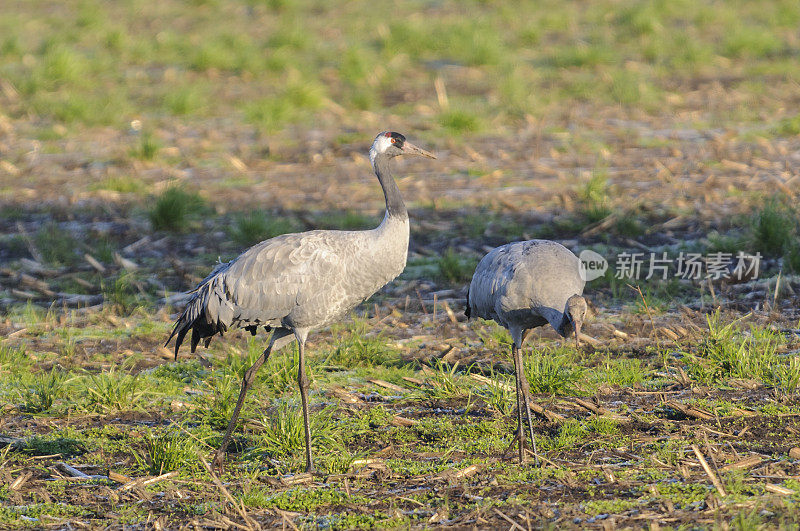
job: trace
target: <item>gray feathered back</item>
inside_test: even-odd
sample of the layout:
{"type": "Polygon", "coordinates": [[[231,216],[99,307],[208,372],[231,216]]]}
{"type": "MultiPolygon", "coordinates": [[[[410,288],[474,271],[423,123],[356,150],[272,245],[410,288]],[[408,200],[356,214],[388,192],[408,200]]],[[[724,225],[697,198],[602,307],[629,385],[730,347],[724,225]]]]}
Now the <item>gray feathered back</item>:
{"type": "Polygon", "coordinates": [[[409,233],[409,219],[386,216],[377,229],[362,231],[337,231],[319,230],[278,236],[255,245],[230,262],[220,264],[193,290],[193,294],[167,342],[176,335],[175,356],[186,334],[192,329],[192,352],[203,338],[206,346],[214,335],[235,327],[243,327],[254,333],[257,327],[313,328],[326,325],[338,319],[402,272],[406,262],[409,233]]]}
{"type": "Polygon", "coordinates": [[[513,336],[525,329],[543,325],[548,322],[561,334],[564,317],[564,311],[568,297],[577,294],[582,294],[585,283],[580,274],[580,261],[572,252],[559,243],[546,240],[532,240],[512,243],[493,249],[479,263],[471,281],[468,293],[468,316],[494,320],[511,331],[513,336]]]}

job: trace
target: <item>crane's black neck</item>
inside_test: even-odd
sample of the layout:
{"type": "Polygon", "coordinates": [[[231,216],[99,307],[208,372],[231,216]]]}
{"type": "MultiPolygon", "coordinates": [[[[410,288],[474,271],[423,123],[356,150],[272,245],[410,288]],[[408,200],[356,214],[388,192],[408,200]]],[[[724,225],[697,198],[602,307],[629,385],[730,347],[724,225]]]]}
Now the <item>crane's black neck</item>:
{"type": "Polygon", "coordinates": [[[374,169],[382,188],[385,198],[387,217],[399,219],[407,219],[408,215],[407,210],[395,181],[391,173],[389,166],[390,157],[382,153],[374,157],[374,169]]]}

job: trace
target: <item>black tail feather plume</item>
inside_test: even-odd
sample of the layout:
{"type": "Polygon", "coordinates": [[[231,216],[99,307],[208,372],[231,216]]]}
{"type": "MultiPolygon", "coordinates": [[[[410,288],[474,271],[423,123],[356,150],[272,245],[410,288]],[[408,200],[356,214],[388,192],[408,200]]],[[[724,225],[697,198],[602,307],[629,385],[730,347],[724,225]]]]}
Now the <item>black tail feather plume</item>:
{"type": "Polygon", "coordinates": [[[189,302],[186,308],[176,323],[174,328],[164,346],[166,347],[174,336],[176,338],[175,342],[174,353],[175,359],[177,359],[179,349],[182,344],[187,333],[191,330],[192,334],[190,343],[191,351],[193,354],[201,340],[205,340],[203,345],[207,348],[214,335],[218,334],[222,335],[226,330],[226,326],[222,323],[207,323],[206,314],[200,297],[193,297],[189,302]]]}

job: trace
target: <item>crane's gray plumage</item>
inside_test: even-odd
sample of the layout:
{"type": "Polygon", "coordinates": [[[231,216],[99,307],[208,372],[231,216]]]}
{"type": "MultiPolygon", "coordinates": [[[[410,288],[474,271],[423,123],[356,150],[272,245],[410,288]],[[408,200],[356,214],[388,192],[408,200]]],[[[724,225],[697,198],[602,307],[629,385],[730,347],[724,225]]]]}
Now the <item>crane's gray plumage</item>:
{"type": "Polygon", "coordinates": [[[265,362],[273,348],[278,348],[294,335],[299,345],[298,377],[304,418],[307,471],[312,469],[308,412],[308,382],[304,366],[304,344],[310,331],[336,321],[402,272],[406,264],[409,234],[408,214],[389,168],[389,160],[397,155],[412,154],[435,158],[432,154],[413,145],[399,133],[383,132],[376,137],[370,149],[370,160],[384,192],[387,213],[378,228],[364,231],[317,230],[279,236],[255,245],[230,262],[219,264],[194,290],[185,310],[179,318],[167,342],[176,337],[175,357],[188,331],[192,331],[191,346],[192,353],[201,340],[207,346],[212,338],[232,328],[242,327],[254,334],[259,326],[274,331],[266,350],[245,373],[239,397],[221,446],[215,455],[214,464],[220,467],[246,393],[259,367],[265,362]]]}
{"type": "Polygon", "coordinates": [[[471,316],[494,320],[510,331],[512,338],[518,346],[522,347],[522,334],[526,330],[550,323],[557,332],[564,337],[569,337],[575,330],[566,307],[570,296],[582,294],[585,282],[580,273],[580,260],[564,246],[556,242],[545,240],[531,240],[512,243],[493,249],[479,263],[473,276],[469,289],[467,313],[471,316]]]}
{"type": "Polygon", "coordinates": [[[479,262],[469,287],[465,314],[469,317],[479,317],[495,321],[509,330],[514,343],[512,347],[517,383],[518,417],[519,424],[517,434],[519,439],[520,461],[524,460],[524,433],[522,429],[522,411],[523,403],[526,410],[530,436],[536,453],[530,411],[528,407],[529,386],[522,369],[521,349],[531,329],[550,323],[553,328],[565,338],[575,333],[576,346],[579,340],[580,331],[587,309],[586,300],[582,297],[585,281],[581,274],[580,259],[560,243],[544,240],[531,240],[506,244],[491,251],[479,262]]]}
{"type": "Polygon", "coordinates": [[[172,332],[176,335],[175,356],[187,331],[192,330],[191,350],[204,338],[207,346],[212,337],[231,328],[243,327],[255,332],[255,327],[300,329],[321,327],[335,321],[401,273],[405,267],[409,234],[408,217],[386,216],[378,228],[367,231],[314,231],[279,236],[255,245],[230,262],[218,265],[210,275],[199,284],[172,332]]]}

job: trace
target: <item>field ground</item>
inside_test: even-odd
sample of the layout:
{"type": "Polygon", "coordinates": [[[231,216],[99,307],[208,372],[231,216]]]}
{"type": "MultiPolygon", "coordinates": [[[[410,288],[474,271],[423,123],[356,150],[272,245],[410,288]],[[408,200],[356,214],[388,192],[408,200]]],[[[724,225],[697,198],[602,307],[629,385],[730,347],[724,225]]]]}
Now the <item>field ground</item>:
{"type": "Polygon", "coordinates": [[[350,3],[338,10],[312,1],[163,0],[142,11],[135,2],[54,2],[35,0],[0,5],[0,335],[0,528],[474,528],[795,529],[800,519],[800,218],[796,204],[800,177],[799,5],[795,2],[546,2],[475,2],[476,17],[467,20],[458,2],[350,3]],[[183,351],[176,362],[163,344],[183,299],[219,258],[225,261],[259,240],[298,229],[374,227],[382,215],[382,197],[365,155],[374,134],[389,127],[437,154],[439,160],[397,160],[397,180],[410,209],[412,230],[408,267],[403,275],[356,310],[350,320],[310,336],[314,446],[320,476],[304,476],[293,346],[273,355],[250,393],[224,471],[217,479],[205,467],[220,439],[244,372],[266,341],[235,330],[196,357],[183,351]],[[493,323],[464,320],[466,285],[479,258],[497,244],[534,236],[556,239],[576,251],[590,248],[611,260],[626,253],[762,253],[760,276],[743,282],[675,279],[616,279],[612,270],[586,287],[597,313],[584,331],[593,340],[579,349],[544,328],[534,333],[525,350],[525,369],[541,411],[534,425],[543,465],[518,464],[508,449],[516,425],[509,336],[493,323]]]}

